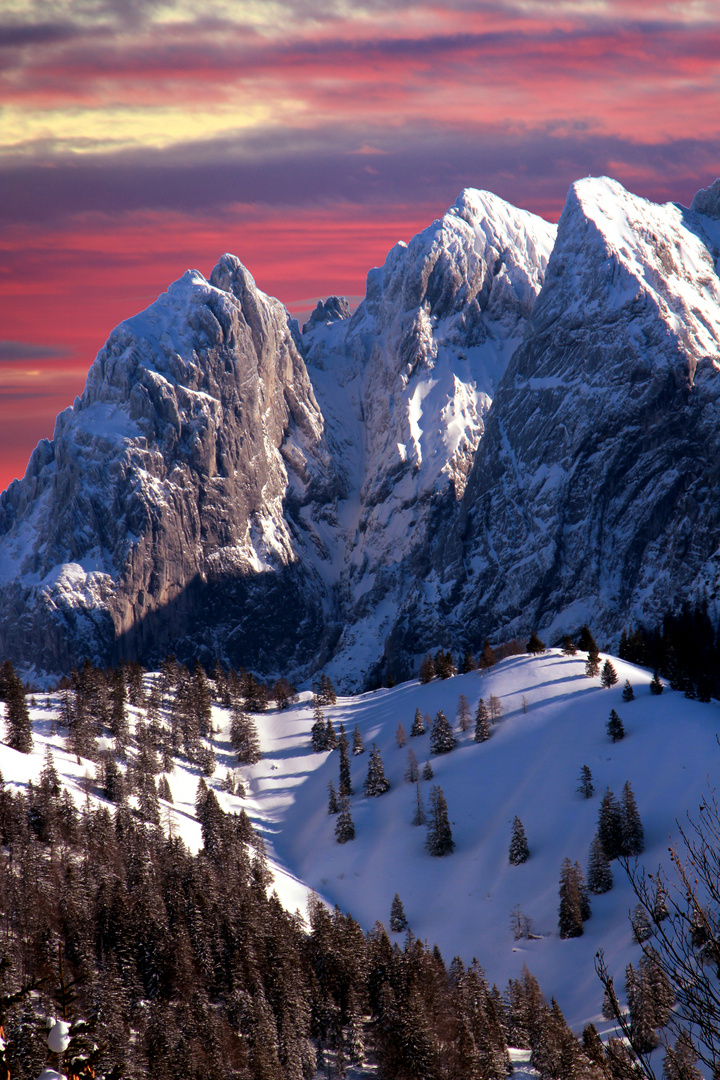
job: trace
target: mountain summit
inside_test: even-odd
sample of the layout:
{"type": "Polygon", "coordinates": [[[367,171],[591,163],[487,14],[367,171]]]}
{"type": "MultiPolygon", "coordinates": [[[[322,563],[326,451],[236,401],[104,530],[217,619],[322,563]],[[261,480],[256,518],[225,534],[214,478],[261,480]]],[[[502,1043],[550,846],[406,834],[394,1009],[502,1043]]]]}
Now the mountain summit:
{"type": "Polygon", "coordinates": [[[382,672],[407,675],[429,647],[477,647],[485,635],[523,633],[536,626],[551,636],[587,620],[612,642],[633,618],[653,619],[685,599],[716,595],[720,535],[715,490],[720,350],[720,181],[697,195],[690,208],[656,205],[628,193],[614,180],[589,178],[573,184],[557,228],[489,193],[467,189],[447,213],[369,273],[366,297],[353,315],[337,296],[318,306],[301,333],[282,305],[258,290],[249,272],[231,255],[223,256],[208,279],[190,270],[144,312],[116,327],[90,370],[85,391],[58,419],[53,440],[39,443],[23,477],[0,496],[0,652],[27,668],[56,673],[88,657],[102,662],[125,656],[155,662],[167,652],[303,678],[323,666],[345,685],[362,685],[382,672]]]}

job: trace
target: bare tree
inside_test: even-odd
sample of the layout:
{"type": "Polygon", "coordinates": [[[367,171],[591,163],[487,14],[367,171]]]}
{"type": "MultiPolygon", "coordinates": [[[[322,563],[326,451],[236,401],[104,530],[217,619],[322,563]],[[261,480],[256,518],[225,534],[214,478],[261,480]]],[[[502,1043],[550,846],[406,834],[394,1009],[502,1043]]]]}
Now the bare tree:
{"type": "MultiPolygon", "coordinates": [[[[687,823],[680,826],[680,842],[669,848],[673,874],[666,879],[661,870],[654,876],[624,858],[620,859],[638,900],[634,916],[641,910],[651,929],[651,936],[641,944],[644,956],[655,969],[656,980],[675,1001],[673,1011],[669,1010],[661,1041],[668,1051],[672,1039],[688,1043],[713,1076],[720,1076],[720,1027],[717,1019],[720,1014],[720,812],[715,794],[712,790],[704,799],[697,818],[687,817],[687,823]]],[[[613,1016],[622,1030],[640,1074],[650,1080],[657,1078],[629,1015],[620,1006],[601,950],[596,958],[596,969],[612,1007],[613,1016]]]]}

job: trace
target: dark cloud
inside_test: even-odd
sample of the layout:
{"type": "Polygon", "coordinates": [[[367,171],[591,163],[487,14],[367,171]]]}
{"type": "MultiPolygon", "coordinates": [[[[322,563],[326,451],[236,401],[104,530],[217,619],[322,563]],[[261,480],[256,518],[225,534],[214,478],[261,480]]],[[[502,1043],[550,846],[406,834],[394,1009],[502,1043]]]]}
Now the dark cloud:
{"type": "Polygon", "coordinates": [[[9,340],[0,340],[0,362],[6,362],[62,358],[68,356],[68,351],[65,347],[41,345],[33,343],[9,340]]]}
{"type": "Polygon", "coordinates": [[[0,23],[0,49],[10,49],[32,45],[61,43],[75,38],[87,36],[87,30],[80,26],[65,22],[16,24],[0,23]]]}
{"type": "Polygon", "coordinates": [[[656,199],[690,200],[696,189],[710,182],[720,171],[720,151],[714,143],[689,138],[650,145],[585,131],[579,126],[563,133],[554,129],[513,134],[497,129],[468,131],[406,128],[392,134],[369,130],[339,133],[336,128],[308,133],[268,131],[264,136],[190,144],[157,151],[54,160],[52,168],[42,167],[41,162],[0,167],[0,182],[4,190],[0,218],[7,225],[61,222],[73,215],[164,210],[189,214],[221,212],[233,204],[313,207],[338,201],[371,206],[452,201],[464,186],[485,187],[528,209],[562,205],[568,185],[581,176],[610,173],[638,193],[656,199]],[[367,157],[351,153],[366,143],[388,152],[372,156],[372,172],[367,172],[367,157]]]}

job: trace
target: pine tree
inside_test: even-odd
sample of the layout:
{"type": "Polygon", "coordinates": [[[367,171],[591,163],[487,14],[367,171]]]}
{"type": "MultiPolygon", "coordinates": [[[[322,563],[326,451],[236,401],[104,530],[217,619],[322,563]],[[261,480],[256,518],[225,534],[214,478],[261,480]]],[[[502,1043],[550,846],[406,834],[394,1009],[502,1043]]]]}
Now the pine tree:
{"type": "Polygon", "coordinates": [[[471,714],[468,701],[464,693],[459,696],[457,713],[460,729],[464,733],[469,729],[471,722],[471,714]]]}
{"type": "Polygon", "coordinates": [[[340,794],[349,796],[354,794],[351,779],[351,775],[348,751],[348,744],[343,725],[341,725],[341,733],[338,741],[339,745],[340,758],[339,769],[339,790],[340,794]]]}
{"type": "Polygon", "coordinates": [[[32,724],[27,706],[23,684],[17,675],[10,661],[6,661],[2,668],[3,697],[6,705],[5,719],[7,731],[7,745],[19,752],[27,754],[32,751],[33,745],[32,724]]]}
{"type": "Polygon", "coordinates": [[[233,704],[230,732],[230,742],[236,752],[238,763],[247,765],[254,764],[261,760],[260,744],[256,724],[250,715],[242,711],[237,704],[233,704]]]}
{"type": "Polygon", "coordinates": [[[651,938],[653,932],[651,921],[645,909],[642,904],[638,904],[634,908],[630,918],[633,934],[633,938],[636,943],[641,944],[651,938]]]}
{"type": "Polygon", "coordinates": [[[484,639],[481,657],[480,666],[483,670],[493,666],[496,662],[496,655],[487,637],[484,639]]]}
{"type": "Polygon", "coordinates": [[[653,695],[658,696],[663,693],[664,687],[659,675],[659,672],[656,670],[649,685],[650,693],[653,695]]]}
{"type": "Polygon", "coordinates": [[[412,748],[408,750],[407,764],[404,774],[405,781],[409,783],[417,783],[419,779],[419,770],[417,758],[412,748]]]}
{"type": "Polygon", "coordinates": [[[583,932],[582,903],[577,877],[577,871],[567,857],[562,863],[559,894],[560,899],[559,912],[559,936],[564,939],[581,936],[583,932]]]}
{"type": "Polygon", "coordinates": [[[511,839],[509,849],[509,862],[513,865],[519,865],[527,861],[530,853],[523,825],[517,814],[513,822],[511,839]]]}
{"type": "Polygon", "coordinates": [[[477,665],[474,656],[470,651],[466,651],[463,658],[460,669],[460,674],[466,674],[476,670],[477,665]]]}
{"type": "Polygon", "coordinates": [[[585,673],[586,677],[593,678],[598,675],[600,668],[600,661],[599,654],[596,649],[588,651],[585,669],[585,673]]]}
{"type": "Polygon", "coordinates": [[[364,753],[364,746],[361,734],[358,726],[356,724],[353,734],[353,755],[358,756],[364,753]]]}
{"type": "Polygon", "coordinates": [[[172,792],[167,776],[163,775],[158,782],[158,796],[165,801],[171,804],[174,803],[172,792]]]}
{"type": "Polygon", "coordinates": [[[702,1074],[696,1066],[698,1056],[691,1038],[685,1029],[681,1029],[673,1048],[668,1047],[666,1056],[664,1060],[664,1070],[663,1075],[666,1080],[703,1080],[702,1074]]]}
{"type": "Polygon", "coordinates": [[[612,742],[615,743],[624,739],[626,733],[621,719],[614,708],[610,713],[609,719],[606,725],[606,731],[612,742]]]}
{"type": "Polygon", "coordinates": [[[451,727],[443,711],[441,710],[437,713],[430,736],[430,748],[432,753],[437,754],[443,754],[452,751],[456,745],[456,740],[451,727]]]}
{"type": "Polygon", "coordinates": [[[422,777],[423,780],[430,780],[434,778],[434,773],[431,764],[427,760],[423,768],[422,777]]]}
{"type": "Polygon", "coordinates": [[[139,810],[142,817],[148,822],[156,826],[160,826],[160,808],[157,789],[153,778],[151,774],[145,774],[138,793],[139,810]]]}
{"type": "Polygon", "coordinates": [[[335,705],[337,700],[337,695],[333,684],[330,678],[323,673],[320,677],[320,681],[318,695],[320,700],[320,704],[327,706],[335,705]]]}
{"type": "Polygon", "coordinates": [[[403,905],[398,893],[396,893],[392,902],[390,913],[390,930],[395,933],[401,933],[408,929],[408,924],[403,905]]]}
{"type": "Polygon", "coordinates": [[[436,654],[435,659],[435,665],[436,673],[440,678],[445,679],[452,677],[457,674],[457,669],[453,658],[451,652],[440,649],[436,654]]]}
{"type": "Polygon", "coordinates": [[[476,713],[476,717],[474,741],[478,743],[486,741],[490,738],[491,732],[489,716],[488,711],[482,696],[479,700],[476,713]]]}
{"type": "Polygon", "coordinates": [[[420,709],[416,708],[413,722],[410,733],[410,737],[419,737],[425,733],[425,727],[422,714],[420,709]]]}
{"type": "Polygon", "coordinates": [[[626,680],[623,688],[622,695],[622,700],[624,703],[628,703],[634,700],[635,695],[634,694],[633,688],[629,680],[626,680]]]}
{"type": "Polygon", "coordinates": [[[643,1054],[649,1053],[660,1043],[654,1029],[652,1006],[648,989],[647,980],[642,978],[642,974],[636,971],[631,963],[627,965],[625,984],[633,1046],[636,1051],[643,1054]]]}
{"type": "Polygon", "coordinates": [[[272,691],[272,695],[279,710],[287,709],[290,705],[296,703],[298,699],[297,690],[284,676],[278,679],[273,686],[272,691]]]}
{"type": "Polygon", "coordinates": [[[311,730],[311,745],[314,752],[321,752],[327,749],[325,718],[319,703],[316,703],[314,707],[314,721],[311,730]]]}
{"type": "Polygon", "coordinates": [[[426,815],[420,787],[419,779],[416,785],[416,792],[417,796],[416,801],[416,809],[411,823],[415,826],[419,826],[426,823],[426,815]]]}
{"type": "Polygon", "coordinates": [[[535,630],[533,630],[527,643],[526,650],[529,654],[537,655],[545,652],[545,645],[539,638],[535,630]]]}
{"type": "Polygon", "coordinates": [[[442,787],[436,786],[431,790],[430,801],[430,812],[426,842],[426,847],[430,854],[437,857],[444,856],[453,852],[455,848],[448,816],[447,805],[442,787]]]}
{"type": "Polygon", "coordinates": [[[327,717],[325,732],[325,748],[332,751],[336,749],[338,744],[337,736],[334,729],[330,716],[327,717]]]}
{"type": "Polygon", "coordinates": [[[577,644],[580,651],[585,652],[593,652],[597,653],[598,649],[595,641],[586,623],[581,629],[577,644]]]}
{"type": "Polygon", "coordinates": [[[622,827],[622,839],[621,854],[625,856],[636,857],[644,851],[644,831],[633,792],[629,780],[624,785],[620,803],[622,827]]]}
{"type": "Polygon", "coordinates": [[[332,780],[330,780],[328,786],[328,815],[334,815],[338,813],[340,808],[336,791],[332,780]]]}
{"type": "Polygon", "coordinates": [[[110,753],[104,758],[103,779],[103,791],[106,798],[114,803],[119,804],[123,802],[125,795],[125,786],[123,773],[110,753]]]}
{"type": "Polygon", "coordinates": [[[594,785],[592,779],[592,774],[590,768],[586,765],[582,765],[577,791],[586,799],[591,798],[594,792],[594,785]]]}
{"type": "Polygon", "coordinates": [[[426,654],[421,663],[419,673],[419,680],[421,684],[427,684],[435,678],[436,674],[435,662],[430,654],[426,654]]]}
{"type": "Polygon", "coordinates": [[[587,872],[587,883],[589,891],[595,894],[602,894],[609,891],[613,884],[613,877],[611,867],[602,844],[598,835],[596,834],[591,844],[587,872]]]}
{"type": "Polygon", "coordinates": [[[407,734],[401,722],[399,722],[396,731],[395,740],[396,738],[396,743],[399,749],[403,749],[407,743],[407,734]]]}
{"type": "Polygon", "coordinates": [[[610,688],[618,683],[618,679],[617,672],[609,659],[606,659],[601,671],[601,684],[603,688],[610,688]]]}
{"type": "Polygon", "coordinates": [[[196,659],[193,671],[191,685],[191,698],[196,717],[197,723],[201,736],[206,737],[210,732],[212,717],[212,701],[210,689],[206,674],[200,662],[196,659]]]}
{"type": "Polygon", "coordinates": [[[584,922],[591,917],[591,908],[588,890],[583,872],[579,862],[577,860],[574,864],[575,876],[580,898],[581,917],[584,922]]]}
{"type": "Polygon", "coordinates": [[[376,797],[382,795],[390,789],[390,783],[386,778],[384,772],[384,768],[379,749],[374,742],[369,758],[367,777],[364,786],[365,794],[370,797],[376,797]]]}
{"type": "Polygon", "coordinates": [[[336,823],[335,834],[338,843],[342,844],[355,839],[355,827],[351,817],[350,809],[350,805],[348,797],[344,795],[340,797],[340,808],[336,823]]]}
{"type": "Polygon", "coordinates": [[[620,805],[611,790],[607,788],[600,804],[597,833],[608,860],[616,859],[622,852],[623,840],[623,817],[620,805]]]}
{"type": "Polygon", "coordinates": [[[568,656],[575,656],[577,652],[577,649],[570,635],[566,634],[563,636],[561,648],[563,655],[568,656]]]}

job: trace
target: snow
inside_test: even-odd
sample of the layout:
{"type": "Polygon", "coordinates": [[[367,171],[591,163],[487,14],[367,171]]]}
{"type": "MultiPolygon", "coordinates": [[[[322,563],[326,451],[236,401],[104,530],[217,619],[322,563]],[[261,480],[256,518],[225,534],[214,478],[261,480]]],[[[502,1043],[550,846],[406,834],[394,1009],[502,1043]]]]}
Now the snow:
{"type": "MultiPolygon", "coordinates": [[[[600,1012],[602,993],[592,962],[601,947],[620,990],[626,964],[639,958],[627,916],[636,901],[620,867],[613,863],[613,891],[592,899],[592,916],[581,939],[559,940],[557,921],[559,870],[566,856],[585,868],[602,795],[607,786],[619,795],[626,780],[631,782],[645,830],[646,850],[640,861],[651,873],[667,861],[667,843],[678,836],[678,820],[696,811],[707,788],[718,780],[716,735],[720,729],[720,707],[691,701],[667,689],[660,698],[649,695],[650,672],[612,658],[620,681],[609,691],[584,676],[584,654],[571,659],[551,649],[538,658],[521,655],[504,660],[484,674],[475,672],[422,686],[415,681],[357,697],[344,697],[324,712],[351,737],[357,723],[367,752],[350,760],[355,793],[350,802],[357,840],[341,846],[334,839],[335,818],[327,814],[327,783],[337,779],[338,753],[311,751],[312,701],[306,692],[295,707],[256,716],[264,756],[258,765],[236,769],[248,792],[244,799],[220,790],[221,781],[236,762],[228,740],[229,710],[213,708],[218,766],[211,782],[225,811],[246,810],[267,846],[276,891],[288,910],[306,912],[309,890],[352,914],[368,930],[380,919],[387,927],[393,894],[400,894],[413,933],[430,944],[437,942],[447,962],[455,955],[481,961],[489,979],[501,988],[527,964],[548,999],[554,995],[576,1032],[592,1020],[602,1033],[609,1029],[600,1012]],[[479,696],[500,698],[503,714],[487,744],[474,744],[472,730],[458,736],[458,747],[447,755],[430,757],[429,734],[410,740],[402,751],[394,743],[398,721],[409,731],[416,707],[433,718],[440,708],[453,723],[462,692],[474,713],[479,696]],[[425,829],[410,825],[417,790],[402,779],[410,746],[421,764],[430,759],[435,779],[420,785],[427,808],[431,786],[439,783],[446,795],[456,849],[453,855],[435,860],[424,851],[425,829]],[[365,798],[362,789],[372,742],[378,743],[391,790],[380,798],[365,798]],[[527,864],[510,866],[507,853],[514,815],[523,822],[531,851],[527,864]],[[516,906],[531,920],[535,939],[514,941],[509,917],[516,906]],[[619,712],[628,735],[613,745],[604,731],[611,707],[619,712]],[[576,791],[580,769],[585,763],[592,771],[596,794],[586,801],[576,791]],[[637,700],[624,704],[620,694],[626,677],[633,685],[637,700]]],[[[67,753],[61,736],[51,734],[51,716],[59,713],[59,698],[42,695],[32,709],[35,751],[25,756],[0,743],[0,768],[7,784],[17,788],[38,780],[49,746],[57,769],[76,803],[105,804],[94,780],[94,764],[67,753]]],[[[193,813],[198,771],[179,761],[168,777],[175,804],[168,807],[174,830],[193,851],[201,847],[201,831],[193,813]]],[[[530,1075],[519,1059],[515,1075],[530,1075]]]]}
{"type": "Polygon", "coordinates": [[[606,177],[582,179],[574,184],[572,191],[587,218],[595,224],[609,249],[608,273],[614,284],[615,304],[618,308],[632,298],[640,287],[650,296],[672,330],[703,354],[716,356],[720,347],[720,282],[705,240],[686,219],[686,212],[677,204],[658,205],[628,192],[616,181],[606,177]],[[612,276],[617,265],[626,273],[616,279],[612,276]]]}

